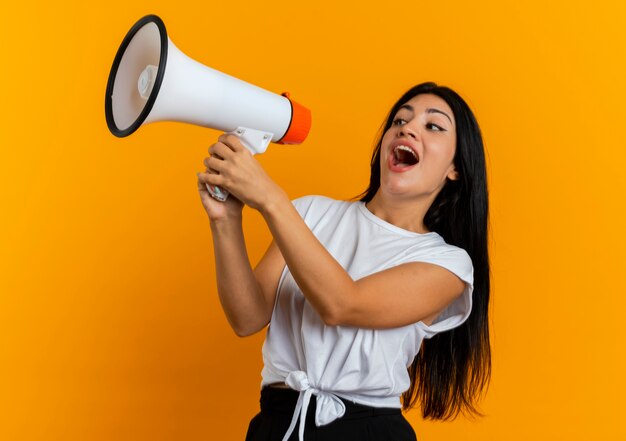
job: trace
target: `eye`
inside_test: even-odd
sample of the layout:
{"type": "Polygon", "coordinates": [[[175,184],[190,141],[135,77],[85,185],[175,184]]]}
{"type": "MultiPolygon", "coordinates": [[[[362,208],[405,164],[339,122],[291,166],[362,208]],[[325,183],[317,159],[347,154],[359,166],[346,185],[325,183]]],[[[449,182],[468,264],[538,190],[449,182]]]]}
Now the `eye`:
{"type": "Polygon", "coordinates": [[[435,124],[431,123],[427,123],[426,126],[429,129],[434,129],[434,131],[446,131],[446,130],[439,126],[435,124]]]}
{"type": "Polygon", "coordinates": [[[402,118],[397,118],[393,120],[392,125],[397,126],[403,125],[407,123],[407,121],[402,118]]]}

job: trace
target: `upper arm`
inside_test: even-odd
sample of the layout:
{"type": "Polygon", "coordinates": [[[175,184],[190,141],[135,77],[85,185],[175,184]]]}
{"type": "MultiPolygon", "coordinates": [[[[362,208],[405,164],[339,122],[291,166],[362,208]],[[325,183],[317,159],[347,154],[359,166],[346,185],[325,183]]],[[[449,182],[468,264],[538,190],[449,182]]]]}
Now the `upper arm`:
{"type": "Polygon", "coordinates": [[[371,275],[355,281],[354,288],[342,313],[336,319],[336,324],[368,328],[389,328],[403,326],[421,321],[431,321],[452,302],[464,292],[465,282],[452,272],[439,265],[423,262],[409,262],[371,275]]]}
{"type": "Polygon", "coordinates": [[[260,288],[266,307],[267,320],[265,322],[266,325],[270,320],[276,296],[279,280],[286,263],[277,245],[272,241],[261,260],[259,261],[254,270],[254,274],[260,288]]]}

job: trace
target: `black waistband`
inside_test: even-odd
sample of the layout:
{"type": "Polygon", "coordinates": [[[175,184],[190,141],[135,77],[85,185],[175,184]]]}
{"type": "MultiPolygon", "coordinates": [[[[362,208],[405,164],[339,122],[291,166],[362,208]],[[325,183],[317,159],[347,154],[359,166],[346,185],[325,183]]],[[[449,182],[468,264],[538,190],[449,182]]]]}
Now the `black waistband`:
{"type": "MultiPolygon", "coordinates": [[[[261,410],[265,412],[273,412],[289,414],[293,414],[299,396],[299,392],[291,389],[286,389],[270,387],[264,387],[261,392],[261,396],[260,400],[261,410]]],[[[362,418],[380,415],[388,415],[401,414],[401,408],[391,408],[375,407],[354,403],[345,399],[338,397],[344,403],[346,410],[343,418],[347,419],[362,418]]],[[[307,418],[314,417],[316,405],[316,398],[314,394],[310,401],[307,418]]]]}

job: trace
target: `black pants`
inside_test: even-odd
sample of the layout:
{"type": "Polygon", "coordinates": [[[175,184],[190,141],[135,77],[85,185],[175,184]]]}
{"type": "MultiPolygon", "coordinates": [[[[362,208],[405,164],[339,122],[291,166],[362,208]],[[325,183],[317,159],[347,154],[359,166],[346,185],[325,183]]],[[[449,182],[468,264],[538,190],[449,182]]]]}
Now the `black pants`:
{"type": "MultiPolygon", "coordinates": [[[[384,441],[416,441],[416,436],[414,430],[402,414],[400,409],[394,408],[377,408],[356,404],[342,399],[346,407],[344,416],[327,425],[319,427],[315,426],[315,418],[316,398],[312,396],[307,412],[304,435],[304,441],[329,441],[333,440],[350,441],[365,441],[369,440],[384,441]]],[[[289,426],[295,409],[299,393],[295,390],[266,387],[261,390],[260,404],[262,409],[250,422],[245,441],[281,441],[289,426]]],[[[289,441],[298,441],[298,424],[289,438],[289,441]]]]}

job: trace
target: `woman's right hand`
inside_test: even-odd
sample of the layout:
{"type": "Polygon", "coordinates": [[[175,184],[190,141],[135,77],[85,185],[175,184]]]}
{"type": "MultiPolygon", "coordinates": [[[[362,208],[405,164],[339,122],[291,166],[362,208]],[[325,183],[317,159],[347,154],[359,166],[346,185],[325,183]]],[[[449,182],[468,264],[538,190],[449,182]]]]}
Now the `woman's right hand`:
{"type": "Polygon", "coordinates": [[[212,222],[228,220],[241,220],[243,207],[244,204],[233,195],[229,195],[226,201],[221,202],[213,198],[208,191],[206,184],[207,183],[206,176],[214,171],[207,169],[202,173],[198,173],[198,189],[203,206],[209,218],[212,222]]]}

